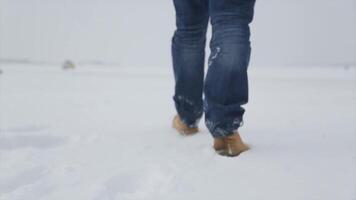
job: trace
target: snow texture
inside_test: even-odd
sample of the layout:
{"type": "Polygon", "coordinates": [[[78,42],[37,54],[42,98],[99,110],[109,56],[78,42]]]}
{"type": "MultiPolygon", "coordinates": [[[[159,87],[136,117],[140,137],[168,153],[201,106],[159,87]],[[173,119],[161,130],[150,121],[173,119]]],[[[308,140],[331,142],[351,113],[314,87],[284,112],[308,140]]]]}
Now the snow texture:
{"type": "Polygon", "coordinates": [[[246,106],[245,125],[240,131],[243,137],[253,148],[249,151],[236,158],[221,157],[212,151],[212,139],[204,125],[200,123],[201,133],[190,137],[182,137],[170,128],[172,118],[175,112],[172,99],[173,89],[173,76],[170,69],[79,66],[71,71],[52,66],[25,66],[12,64],[1,66],[0,89],[0,200],[61,200],[65,199],[86,200],[183,200],[243,199],[248,200],[356,200],[356,127],[356,68],[300,67],[250,68],[250,103],[246,106]]]}

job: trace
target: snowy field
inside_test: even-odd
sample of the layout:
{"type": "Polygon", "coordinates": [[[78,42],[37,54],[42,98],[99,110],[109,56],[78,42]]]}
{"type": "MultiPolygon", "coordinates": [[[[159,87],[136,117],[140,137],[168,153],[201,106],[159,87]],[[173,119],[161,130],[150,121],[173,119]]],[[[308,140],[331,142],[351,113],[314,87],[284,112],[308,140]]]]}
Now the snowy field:
{"type": "Polygon", "coordinates": [[[1,65],[0,81],[0,200],[200,200],[240,199],[245,200],[356,200],[356,68],[332,67],[284,67],[267,68],[250,66],[250,103],[246,106],[245,125],[241,130],[242,135],[253,149],[236,158],[226,158],[215,154],[212,149],[212,139],[204,125],[200,124],[202,131],[197,136],[183,137],[174,132],[170,126],[174,111],[172,100],[173,84],[171,70],[163,68],[137,68],[81,66],[74,70],[64,70],[56,66],[1,65]]]}

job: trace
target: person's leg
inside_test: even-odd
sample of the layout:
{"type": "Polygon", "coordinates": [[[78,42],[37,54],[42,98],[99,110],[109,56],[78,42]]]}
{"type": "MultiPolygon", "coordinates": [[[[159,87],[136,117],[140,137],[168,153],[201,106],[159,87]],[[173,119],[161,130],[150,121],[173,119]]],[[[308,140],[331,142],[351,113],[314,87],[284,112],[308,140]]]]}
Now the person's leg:
{"type": "Polygon", "coordinates": [[[175,93],[173,98],[180,120],[189,127],[196,127],[198,121],[202,115],[203,105],[202,94],[203,90],[204,72],[205,43],[206,39],[206,31],[209,18],[208,9],[208,0],[174,0],[174,4],[176,12],[176,24],[177,28],[172,39],[172,49],[173,65],[175,81],[175,93]]]}
{"type": "Polygon", "coordinates": [[[208,71],[205,82],[204,92],[205,96],[204,102],[205,116],[205,122],[208,129],[215,138],[223,138],[235,133],[242,123],[243,119],[244,110],[241,106],[248,102],[248,88],[247,69],[249,62],[250,54],[251,50],[250,45],[250,33],[249,24],[252,20],[253,16],[254,0],[210,0],[209,9],[211,20],[213,34],[212,39],[210,44],[211,52],[208,71]]]}

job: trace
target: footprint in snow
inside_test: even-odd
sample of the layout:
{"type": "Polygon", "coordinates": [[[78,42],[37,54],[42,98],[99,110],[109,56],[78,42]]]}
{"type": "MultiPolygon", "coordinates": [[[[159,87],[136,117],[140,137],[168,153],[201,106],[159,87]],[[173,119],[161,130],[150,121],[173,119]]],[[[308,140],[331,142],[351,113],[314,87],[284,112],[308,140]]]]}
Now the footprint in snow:
{"type": "Polygon", "coordinates": [[[171,191],[174,186],[174,174],[157,166],[152,166],[134,170],[130,170],[121,173],[111,178],[104,184],[103,188],[100,193],[96,200],[115,200],[146,199],[150,198],[157,197],[164,195],[171,191]]]}
{"type": "Polygon", "coordinates": [[[4,136],[0,136],[0,151],[3,150],[14,150],[22,148],[31,148],[44,149],[53,148],[64,144],[68,141],[65,137],[46,135],[41,135],[35,134],[37,135],[24,135],[4,136]]]}

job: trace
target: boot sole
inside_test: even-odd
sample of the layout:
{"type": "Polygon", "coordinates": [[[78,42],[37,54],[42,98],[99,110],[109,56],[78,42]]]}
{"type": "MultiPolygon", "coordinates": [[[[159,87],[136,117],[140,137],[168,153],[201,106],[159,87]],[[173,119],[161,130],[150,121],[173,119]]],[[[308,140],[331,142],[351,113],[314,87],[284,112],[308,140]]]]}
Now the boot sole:
{"type": "Polygon", "coordinates": [[[222,156],[230,157],[234,157],[238,156],[242,153],[246,151],[250,150],[250,147],[247,147],[247,148],[238,153],[234,154],[229,153],[227,149],[219,150],[215,150],[216,153],[222,156]]]}
{"type": "Polygon", "coordinates": [[[175,127],[173,127],[180,135],[184,136],[188,136],[197,134],[199,131],[200,130],[188,131],[184,131],[180,130],[175,127]]]}
{"type": "Polygon", "coordinates": [[[235,157],[241,154],[243,152],[236,154],[230,154],[225,150],[218,150],[220,151],[216,151],[216,153],[222,156],[231,157],[235,157]]]}

